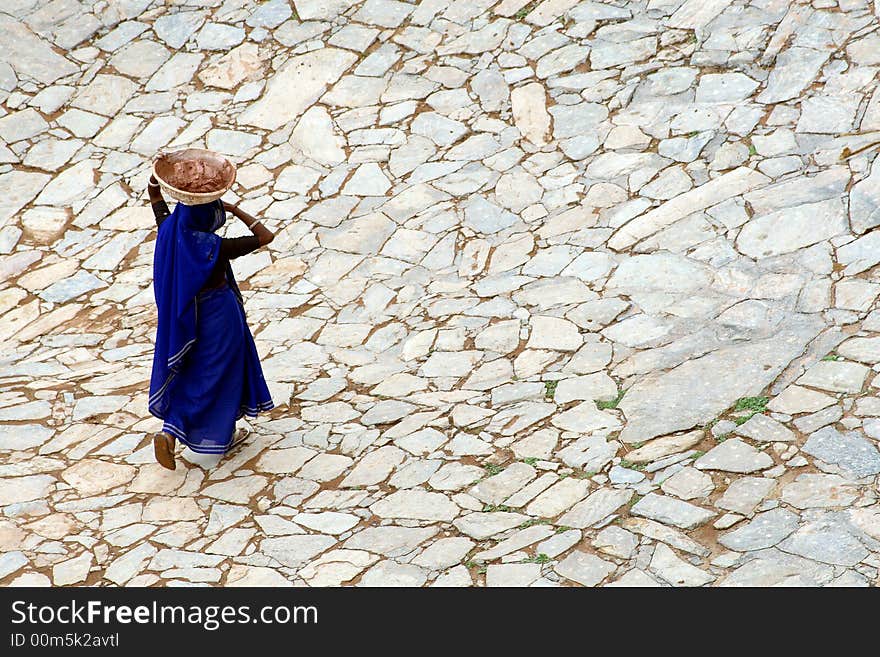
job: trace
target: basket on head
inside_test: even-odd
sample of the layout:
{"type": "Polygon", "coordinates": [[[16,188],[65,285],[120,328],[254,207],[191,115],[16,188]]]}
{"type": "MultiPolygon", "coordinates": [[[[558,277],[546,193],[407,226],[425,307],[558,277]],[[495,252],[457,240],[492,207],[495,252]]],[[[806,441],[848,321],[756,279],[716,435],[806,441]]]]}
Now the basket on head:
{"type": "Polygon", "coordinates": [[[198,205],[212,202],[218,199],[232,187],[236,177],[236,169],[232,162],[222,155],[206,149],[191,148],[169,153],[160,154],[152,166],[153,174],[161,187],[169,196],[186,205],[198,205]],[[188,183],[193,183],[180,177],[188,170],[206,172],[212,174],[205,180],[197,181],[202,183],[198,191],[191,191],[186,188],[188,183]],[[216,185],[210,185],[210,191],[203,191],[207,179],[208,183],[216,181],[216,185]],[[191,166],[184,166],[184,162],[190,162],[191,166]]]}

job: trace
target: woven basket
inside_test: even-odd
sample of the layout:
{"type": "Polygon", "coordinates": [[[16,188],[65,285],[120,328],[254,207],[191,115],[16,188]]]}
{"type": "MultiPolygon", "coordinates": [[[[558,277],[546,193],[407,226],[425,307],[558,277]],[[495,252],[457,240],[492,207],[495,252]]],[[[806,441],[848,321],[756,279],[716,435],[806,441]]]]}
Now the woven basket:
{"type": "Polygon", "coordinates": [[[218,199],[232,187],[236,178],[236,166],[224,156],[209,150],[192,148],[173,152],[161,154],[154,163],[152,169],[153,174],[164,192],[169,196],[186,205],[198,205],[212,202],[218,199]],[[223,188],[215,191],[199,193],[189,192],[177,188],[168,183],[165,176],[169,175],[172,164],[177,161],[195,159],[208,160],[228,169],[227,181],[223,188]]]}

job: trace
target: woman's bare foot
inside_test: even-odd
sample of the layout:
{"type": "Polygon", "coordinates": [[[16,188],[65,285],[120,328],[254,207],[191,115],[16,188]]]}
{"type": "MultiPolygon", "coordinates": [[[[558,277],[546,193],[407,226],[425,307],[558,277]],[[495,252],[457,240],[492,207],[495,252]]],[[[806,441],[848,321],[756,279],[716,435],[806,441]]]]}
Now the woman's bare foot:
{"type": "Polygon", "coordinates": [[[170,470],[176,470],[176,465],[174,455],[175,441],[173,437],[168,434],[163,432],[154,434],[153,439],[154,452],[157,462],[164,467],[170,470]]]}

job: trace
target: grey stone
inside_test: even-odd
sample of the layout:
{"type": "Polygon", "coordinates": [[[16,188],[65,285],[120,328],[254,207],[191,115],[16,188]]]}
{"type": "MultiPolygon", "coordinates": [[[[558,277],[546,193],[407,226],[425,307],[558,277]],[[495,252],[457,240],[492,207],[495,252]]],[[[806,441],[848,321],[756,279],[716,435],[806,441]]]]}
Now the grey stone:
{"type": "Polygon", "coordinates": [[[834,475],[805,473],[798,476],[796,480],[784,486],[781,497],[783,501],[792,506],[802,509],[824,507],[849,506],[857,497],[857,489],[850,485],[841,476],[834,475]]]}
{"type": "Polygon", "coordinates": [[[794,433],[782,424],[765,415],[757,414],[735,429],[736,434],[761,442],[788,442],[795,441],[796,437],[794,433]]]}
{"type": "Polygon", "coordinates": [[[835,392],[856,393],[860,392],[869,371],[867,367],[861,364],[843,361],[818,361],[797,380],[798,384],[835,392]]]}
{"type": "Polygon", "coordinates": [[[649,493],[632,506],[630,511],[634,515],[654,520],[661,523],[674,525],[683,529],[692,529],[706,522],[714,516],[713,512],[707,510],[683,501],[670,497],[649,493]]]}
{"type": "Polygon", "coordinates": [[[738,528],[719,537],[718,542],[731,550],[742,551],[752,551],[774,546],[784,539],[798,528],[798,516],[784,509],[777,508],[758,515],[754,519],[738,528]]]}
{"type": "Polygon", "coordinates": [[[814,433],[810,436],[802,448],[804,452],[819,459],[844,474],[856,477],[865,477],[880,473],[880,454],[875,445],[855,432],[842,433],[831,427],[826,427],[814,433]]]}
{"type": "Polygon", "coordinates": [[[616,570],[615,565],[592,554],[576,550],[554,567],[555,571],[561,576],[588,587],[597,585],[616,570]]]}
{"type": "Polygon", "coordinates": [[[733,481],[715,505],[720,508],[746,515],[751,514],[755,509],[773,490],[776,486],[776,482],[772,479],[760,477],[741,477],[733,481]]]}
{"type": "Polygon", "coordinates": [[[782,370],[792,360],[801,354],[806,343],[818,333],[818,325],[812,320],[802,322],[798,320],[782,330],[772,339],[751,341],[746,344],[724,347],[705,356],[690,360],[666,373],[652,374],[633,385],[627,392],[619,406],[627,416],[627,424],[619,437],[625,442],[636,442],[690,428],[715,418],[740,398],[759,394],[782,370]],[[711,386],[697,385],[707,370],[716,373],[711,386]]]}
{"type": "Polygon", "coordinates": [[[628,502],[632,498],[633,491],[625,489],[602,488],[592,493],[585,499],[579,502],[559,519],[559,525],[583,529],[592,526],[606,518],[628,502]]]}
{"type": "Polygon", "coordinates": [[[750,445],[738,439],[728,439],[699,458],[694,464],[697,469],[717,470],[740,473],[750,473],[771,467],[774,463],[772,458],[765,453],[759,451],[750,445]]]}
{"type": "Polygon", "coordinates": [[[805,524],[779,545],[779,549],[816,561],[835,565],[854,566],[868,556],[869,552],[861,542],[848,529],[846,525],[830,514],[805,524]]]}
{"type": "Polygon", "coordinates": [[[718,583],[719,586],[729,587],[810,586],[823,586],[832,579],[834,571],[831,566],[812,561],[774,549],[757,551],[754,558],[747,561],[718,583]]]}

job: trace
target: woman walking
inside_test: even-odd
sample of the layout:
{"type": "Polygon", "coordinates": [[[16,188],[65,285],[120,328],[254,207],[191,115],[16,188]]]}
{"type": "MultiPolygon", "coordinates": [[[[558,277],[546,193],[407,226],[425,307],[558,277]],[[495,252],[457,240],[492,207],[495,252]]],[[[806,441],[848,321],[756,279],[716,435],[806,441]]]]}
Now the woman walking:
{"type": "Polygon", "coordinates": [[[158,311],[158,326],[150,387],[149,412],[164,421],[163,430],[153,436],[155,457],[164,468],[175,469],[175,439],[199,454],[224,454],[233,446],[235,422],[244,415],[254,416],[273,407],[252,336],[246,322],[242,299],[229,262],[270,243],[275,236],[262,223],[232,204],[224,205],[221,201],[191,206],[179,202],[170,214],[155,177],[151,176],[147,189],[158,227],[154,261],[154,290],[158,311]],[[241,220],[253,232],[251,236],[228,239],[214,234],[226,221],[226,211],[241,220]]]}

